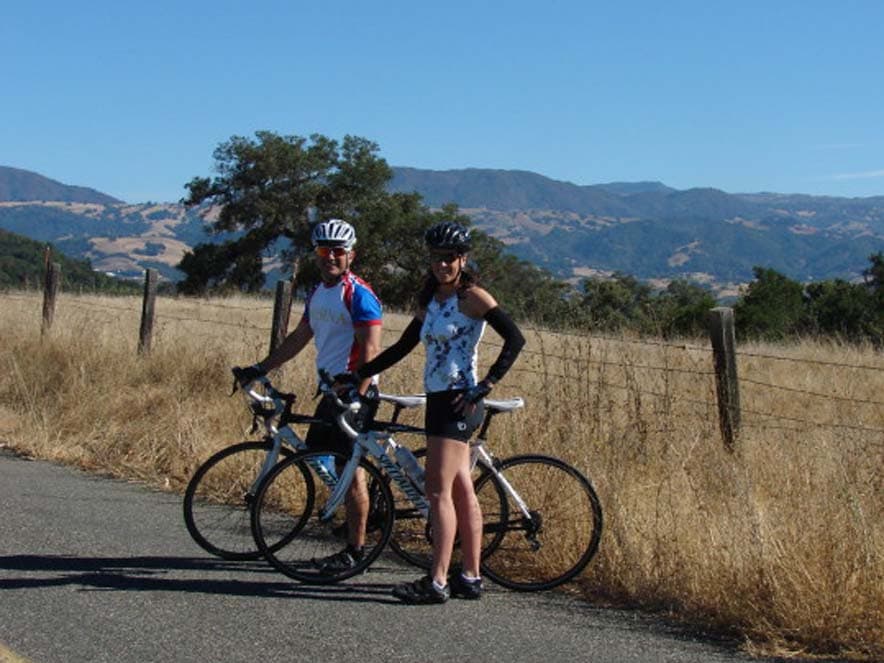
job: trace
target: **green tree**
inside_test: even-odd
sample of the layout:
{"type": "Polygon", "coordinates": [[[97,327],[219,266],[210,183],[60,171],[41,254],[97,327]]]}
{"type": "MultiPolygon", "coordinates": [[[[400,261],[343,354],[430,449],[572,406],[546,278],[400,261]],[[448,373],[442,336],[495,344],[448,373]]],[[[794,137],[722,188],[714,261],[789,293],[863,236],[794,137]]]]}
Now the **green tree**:
{"type": "Polygon", "coordinates": [[[649,286],[630,275],[616,272],[611,279],[586,279],[583,283],[583,296],[581,302],[586,312],[588,323],[593,327],[600,330],[613,331],[629,328],[644,329],[648,327],[652,290],[649,286]]]}
{"type": "Polygon", "coordinates": [[[806,288],[806,302],[808,317],[815,333],[823,335],[836,335],[846,340],[859,341],[876,338],[874,296],[861,284],[854,284],[838,279],[808,284],[806,288]]]}
{"type": "Polygon", "coordinates": [[[755,278],[735,305],[735,321],[737,334],[745,338],[762,338],[770,340],[777,340],[801,332],[804,319],[804,297],[802,285],[771,269],[756,266],[752,269],[755,278]]]}
{"type": "Polygon", "coordinates": [[[670,282],[665,291],[652,299],[652,316],[657,326],[659,334],[665,337],[681,337],[705,335],[707,328],[707,316],[710,309],[716,306],[716,300],[709,290],[683,279],[677,279],[670,282]]]}
{"type": "Polygon", "coordinates": [[[503,242],[474,229],[474,248],[471,254],[472,261],[477,265],[480,283],[491,291],[501,306],[517,319],[530,320],[548,327],[572,327],[580,323],[579,308],[570,301],[571,285],[556,279],[546,271],[526,261],[505,253],[503,242]]]}
{"type": "Polygon", "coordinates": [[[879,252],[868,257],[871,264],[863,273],[866,285],[870,295],[873,312],[873,323],[874,337],[879,346],[884,344],[884,252],[879,252]]]}
{"type": "Polygon", "coordinates": [[[869,268],[863,272],[865,279],[865,283],[872,296],[876,301],[877,309],[879,313],[884,314],[884,253],[880,252],[869,256],[869,260],[871,264],[869,268]]]}
{"type": "Polygon", "coordinates": [[[297,136],[282,136],[262,130],[253,139],[235,136],[220,145],[214,153],[217,176],[213,178],[195,177],[186,186],[190,194],[181,202],[188,206],[205,205],[218,207],[220,211],[210,230],[216,233],[233,233],[234,237],[215,244],[199,244],[178,266],[186,275],[180,290],[190,293],[202,292],[211,287],[231,287],[244,290],[257,290],[263,286],[262,258],[279,251],[284,265],[308,265],[299,259],[310,250],[309,233],[311,219],[337,217],[355,221],[365,211],[379,204],[388,196],[385,187],[392,173],[386,162],[377,155],[379,146],[363,138],[346,136],[341,143],[316,133],[308,139],[297,136]]]}
{"type": "MultiPolygon", "coordinates": [[[[214,154],[217,178],[194,178],[187,186],[190,195],[183,201],[187,206],[212,205],[220,210],[211,228],[216,234],[231,233],[216,243],[197,245],[177,266],[185,275],[178,288],[184,293],[201,293],[211,288],[234,288],[253,292],[265,286],[262,268],[265,257],[279,258],[287,272],[295,272],[298,284],[307,288],[319,279],[315,261],[302,259],[310,250],[310,220],[337,216],[354,224],[358,237],[354,270],[371,283],[387,306],[405,308],[412,305],[428,267],[422,234],[433,224],[447,219],[471,227],[471,221],[453,204],[430,210],[418,194],[388,193],[385,188],[392,173],[385,161],[378,157],[376,144],[348,135],[341,144],[317,134],[308,139],[259,131],[254,139],[235,137],[217,147],[214,154]]],[[[504,254],[504,244],[474,229],[474,263],[478,265],[481,281],[514,316],[557,321],[568,313],[570,304],[564,299],[569,287],[528,263],[504,254]]]]}

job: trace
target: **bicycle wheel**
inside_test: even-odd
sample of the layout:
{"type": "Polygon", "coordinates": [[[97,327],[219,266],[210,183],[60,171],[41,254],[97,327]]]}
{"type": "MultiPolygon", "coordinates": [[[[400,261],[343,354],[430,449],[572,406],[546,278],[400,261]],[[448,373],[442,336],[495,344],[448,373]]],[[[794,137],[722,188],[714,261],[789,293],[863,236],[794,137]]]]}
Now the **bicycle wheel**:
{"type": "Polygon", "coordinates": [[[329,486],[316,472],[316,467],[323,465],[330,454],[339,468],[348,460],[345,456],[325,451],[306,451],[297,454],[275,466],[258,487],[252,511],[252,534],[261,553],[280,572],[303,583],[326,584],[342,580],[362,572],[377,558],[389,540],[393,525],[393,503],[389,488],[382,478],[381,471],[363,459],[359,465],[366,473],[367,482],[377,481],[379,486],[373,515],[367,528],[363,557],[352,567],[334,572],[320,569],[319,561],[340,551],[346,543],[333,531],[346,519],[346,511],[343,501],[329,519],[321,520],[318,515],[327,503],[334,485],[329,486]],[[284,546],[272,545],[284,535],[289,537],[284,546]],[[296,536],[287,536],[294,531],[296,536]]]}
{"type": "MultiPolygon", "coordinates": [[[[210,457],[198,468],[189,482],[184,495],[183,508],[184,521],[189,533],[196,543],[209,553],[228,560],[245,560],[258,559],[261,555],[253,539],[250,526],[250,505],[253,499],[253,491],[263,464],[274,443],[269,440],[242,442],[223,449],[210,457]]],[[[295,455],[287,448],[281,448],[281,459],[295,455]]]]}
{"type": "MultiPolygon", "coordinates": [[[[490,579],[507,588],[525,591],[545,590],[565,583],[583,570],[597,551],[602,531],[602,512],[599,500],[589,480],[577,470],[559,459],[540,455],[523,455],[505,459],[498,466],[499,472],[526,504],[530,516],[525,516],[514,499],[509,494],[507,516],[499,519],[496,527],[502,535],[499,544],[483,562],[482,570],[490,579]]],[[[481,475],[476,492],[480,494],[491,490],[493,473],[481,475]]]]}
{"type": "MultiPolygon", "coordinates": [[[[390,547],[396,554],[409,563],[423,569],[429,569],[432,562],[432,528],[429,522],[398,487],[391,483],[395,512],[393,532],[390,541],[390,547]]],[[[504,532],[494,525],[507,518],[508,508],[505,491],[494,476],[490,480],[495,490],[486,489],[481,495],[477,492],[477,496],[483,516],[483,535],[481,555],[483,559],[492,553],[503,538],[504,532]]],[[[451,561],[454,566],[460,563],[459,542],[457,539],[451,561]]],[[[426,449],[422,448],[413,452],[421,465],[425,463],[426,449]]],[[[474,475],[474,486],[477,486],[485,471],[477,466],[474,475]]]]}

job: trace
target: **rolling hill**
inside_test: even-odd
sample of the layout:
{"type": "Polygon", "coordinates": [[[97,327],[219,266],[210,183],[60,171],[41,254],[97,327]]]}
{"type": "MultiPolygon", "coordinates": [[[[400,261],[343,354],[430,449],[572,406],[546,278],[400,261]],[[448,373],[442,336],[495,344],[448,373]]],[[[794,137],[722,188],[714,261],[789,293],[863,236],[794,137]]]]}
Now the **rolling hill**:
{"type": "MultiPolygon", "coordinates": [[[[41,286],[45,277],[44,263],[46,244],[0,229],[0,287],[25,288],[37,288],[41,286]]],[[[53,251],[50,255],[53,262],[59,263],[61,270],[61,283],[63,288],[67,290],[80,288],[92,291],[112,292],[131,294],[139,292],[140,288],[136,282],[117,279],[93,270],[91,264],[86,260],[76,260],[53,251]]]]}
{"type": "Polygon", "coordinates": [[[18,202],[47,201],[106,204],[110,205],[123,203],[120,200],[86,187],[66,185],[33,172],[0,165],[0,201],[18,202]]]}
{"type": "Polygon", "coordinates": [[[801,281],[835,278],[856,279],[868,265],[868,255],[884,249],[884,197],[853,199],[769,193],[731,194],[714,189],[675,190],[659,182],[619,183],[580,186],[521,171],[459,170],[438,172],[397,167],[391,187],[397,191],[418,191],[433,206],[446,201],[458,203],[477,225],[504,242],[512,253],[542,266],[564,279],[620,270],[646,280],[686,277],[722,288],[751,279],[753,265],[770,267],[801,281]]]}
{"type": "MultiPolygon", "coordinates": [[[[505,243],[509,252],[538,264],[564,279],[621,271],[645,280],[694,279],[723,293],[752,278],[752,266],[767,266],[801,281],[835,278],[856,279],[868,265],[869,254],[884,250],[884,197],[853,199],[770,193],[732,194],[713,189],[675,190],[659,182],[617,182],[584,186],[554,180],[526,171],[475,169],[436,171],[396,167],[390,190],[420,193],[431,207],[454,201],[478,226],[505,243]]],[[[38,174],[0,166],[0,228],[41,241],[49,241],[74,258],[88,258],[97,270],[138,278],[145,267],[157,268],[165,279],[176,280],[181,276],[174,267],[195,243],[221,240],[206,233],[205,224],[212,219],[213,210],[187,209],[176,203],[127,204],[92,189],[61,184],[38,174]]]]}

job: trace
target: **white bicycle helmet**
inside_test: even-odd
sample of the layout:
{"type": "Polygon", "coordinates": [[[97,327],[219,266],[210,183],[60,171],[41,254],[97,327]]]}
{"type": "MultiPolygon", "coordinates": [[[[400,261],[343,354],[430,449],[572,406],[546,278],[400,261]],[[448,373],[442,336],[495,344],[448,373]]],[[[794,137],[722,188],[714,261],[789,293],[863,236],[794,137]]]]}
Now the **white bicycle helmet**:
{"type": "Polygon", "coordinates": [[[354,228],[348,223],[340,219],[330,219],[316,224],[313,228],[311,236],[313,246],[325,245],[326,246],[341,246],[349,250],[356,244],[356,234],[354,228]]]}

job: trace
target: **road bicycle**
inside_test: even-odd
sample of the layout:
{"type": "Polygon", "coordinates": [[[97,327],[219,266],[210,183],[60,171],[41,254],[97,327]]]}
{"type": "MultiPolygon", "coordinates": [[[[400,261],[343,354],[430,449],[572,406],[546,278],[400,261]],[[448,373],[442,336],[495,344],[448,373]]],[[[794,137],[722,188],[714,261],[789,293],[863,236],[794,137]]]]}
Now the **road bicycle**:
{"type": "MultiPolygon", "coordinates": [[[[260,377],[246,389],[247,402],[252,414],[251,435],[263,428],[263,439],[244,441],[225,448],[212,455],[197,468],[186,488],[183,501],[183,514],[186,527],[193,540],[209,553],[228,560],[256,560],[262,556],[251,533],[250,510],[259,481],[282,459],[289,459],[298,451],[306,449],[305,441],[291,426],[295,424],[335,425],[312,416],[297,414],[292,411],[297,396],[276,389],[268,378],[260,377]],[[263,388],[264,394],[256,390],[263,388]]],[[[424,397],[398,396],[380,393],[380,400],[394,405],[394,421],[403,409],[422,406],[424,397]]],[[[335,471],[328,455],[317,457],[316,473],[325,471],[324,478],[333,483],[335,471]]],[[[267,545],[274,549],[285,545],[294,533],[285,531],[267,545]]]]}
{"type": "MultiPolygon", "coordinates": [[[[359,409],[359,400],[343,401],[331,388],[334,379],[324,373],[319,388],[338,405],[337,425],[355,440],[351,455],[332,454],[338,477],[331,481],[319,470],[324,452],[301,451],[275,465],[258,484],[251,510],[252,533],[259,550],[276,569],[295,580],[317,584],[333,583],[363,572],[379,557],[387,543],[400,556],[421,568],[429,568],[432,543],[432,528],[420,478],[408,476],[398,458],[401,445],[394,439],[397,433],[426,433],[423,429],[396,422],[378,422],[359,433],[349,419],[359,409]],[[364,555],[350,568],[332,572],[323,567],[322,560],[341,549],[341,540],[333,534],[343,518],[343,501],[358,466],[367,473],[370,497],[370,523],[364,555]]],[[[602,509],[591,482],[575,468],[554,457],[537,454],[521,455],[499,460],[487,448],[487,434],[494,416],[521,408],[524,404],[521,398],[485,401],[485,417],[476,440],[471,444],[476,464],[474,484],[483,514],[482,573],[506,588],[527,591],[547,589],[563,584],[582,571],[598,550],[602,529],[602,509]]]]}

